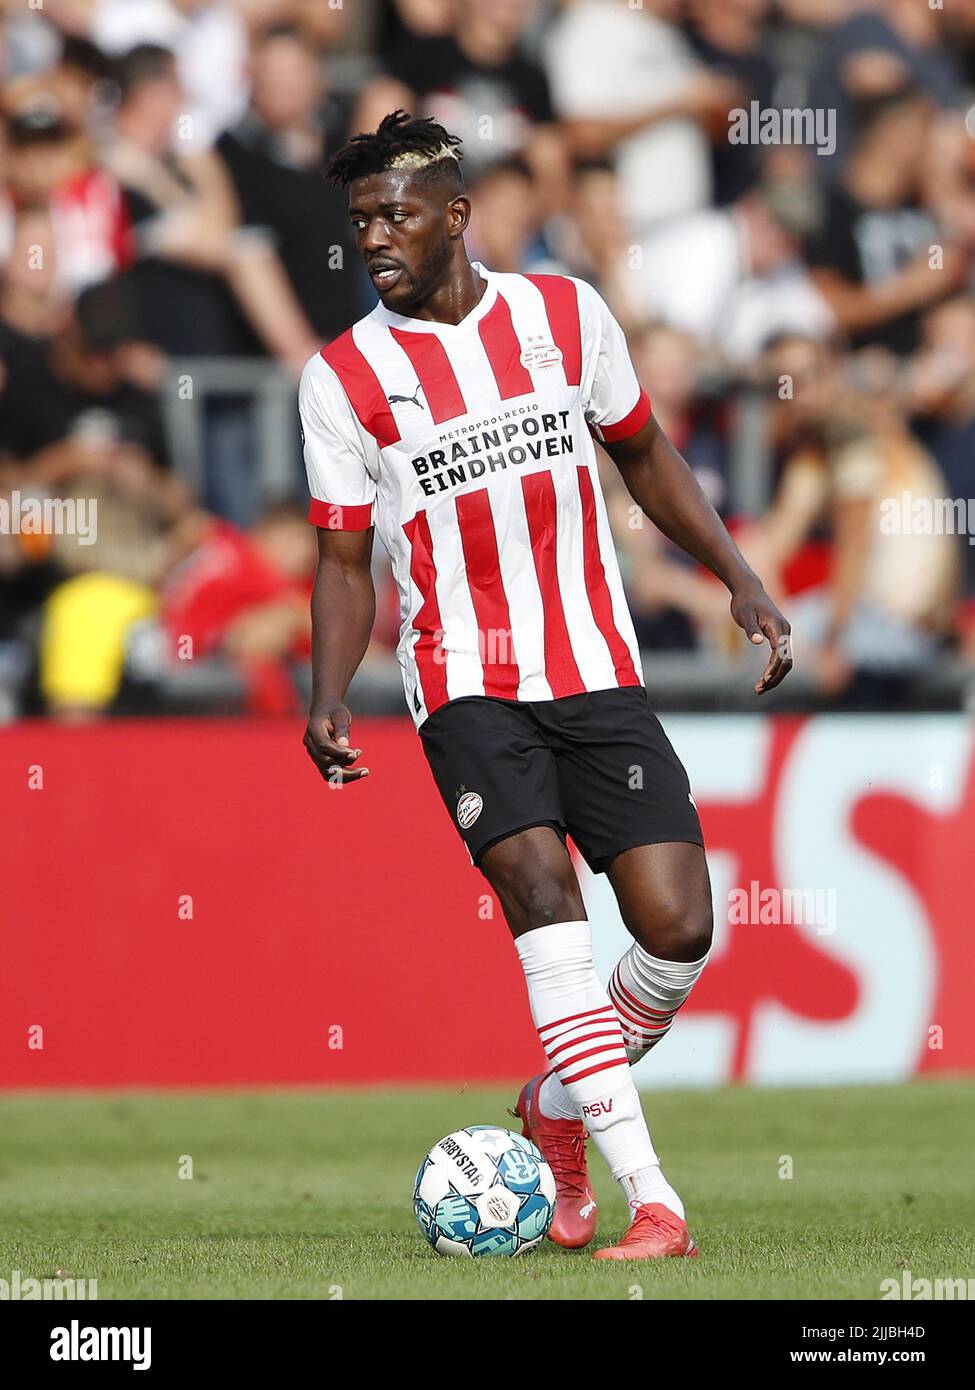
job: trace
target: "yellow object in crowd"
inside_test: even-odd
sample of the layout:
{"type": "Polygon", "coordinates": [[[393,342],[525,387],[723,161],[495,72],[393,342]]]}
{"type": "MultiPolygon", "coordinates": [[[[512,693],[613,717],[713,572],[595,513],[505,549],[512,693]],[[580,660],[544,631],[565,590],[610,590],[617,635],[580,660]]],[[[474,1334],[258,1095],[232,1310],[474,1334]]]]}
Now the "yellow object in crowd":
{"type": "Polygon", "coordinates": [[[80,707],[97,710],[107,707],[118,693],[124,668],[127,633],[133,624],[155,615],[158,605],[156,595],[148,586],[111,574],[96,572],[76,576],[58,586],[45,605],[40,646],[40,686],[49,707],[80,707]]]}

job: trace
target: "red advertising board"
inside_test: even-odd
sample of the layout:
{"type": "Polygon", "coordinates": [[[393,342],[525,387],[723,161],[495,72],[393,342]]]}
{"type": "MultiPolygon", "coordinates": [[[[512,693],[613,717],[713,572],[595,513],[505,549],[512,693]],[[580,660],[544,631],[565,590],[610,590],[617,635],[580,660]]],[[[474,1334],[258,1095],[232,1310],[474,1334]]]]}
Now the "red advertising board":
{"type": "MultiPolygon", "coordinates": [[[[322,782],[301,748],[301,728],[289,720],[120,722],[79,729],[26,722],[0,735],[3,895],[0,976],[0,1085],[13,1087],[328,1084],[484,1081],[524,1077],[540,1061],[520,972],[501,914],[451,826],[407,721],[359,719],[355,731],[373,775],[363,783],[333,791],[322,782]]],[[[896,1079],[919,1070],[975,1068],[975,1020],[969,1003],[974,951],[968,911],[975,832],[975,768],[971,730],[960,718],[933,720],[681,720],[675,742],[688,763],[709,844],[719,926],[713,959],[667,1046],[670,1082],[896,1079]],[[838,906],[833,927],[730,923],[727,903],[736,886],[786,887],[789,883],[833,890],[838,906]]],[[[603,956],[620,939],[603,884],[583,880],[603,956]]]]}

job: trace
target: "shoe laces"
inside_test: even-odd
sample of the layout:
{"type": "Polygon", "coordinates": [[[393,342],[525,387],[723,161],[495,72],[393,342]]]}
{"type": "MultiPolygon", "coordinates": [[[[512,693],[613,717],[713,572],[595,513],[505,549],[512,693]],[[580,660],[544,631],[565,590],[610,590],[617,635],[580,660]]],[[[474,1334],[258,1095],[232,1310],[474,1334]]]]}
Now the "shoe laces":
{"type": "Polygon", "coordinates": [[[583,1133],[551,1133],[546,1135],[545,1156],[553,1171],[558,1187],[563,1195],[584,1197],[588,1193],[582,1175],[585,1170],[585,1138],[583,1133]]]}
{"type": "MultiPolygon", "coordinates": [[[[670,1235],[674,1233],[674,1224],[662,1217],[658,1210],[653,1210],[646,1204],[630,1199],[629,1205],[633,1213],[633,1220],[619,1243],[626,1243],[633,1239],[642,1239],[647,1233],[648,1227],[670,1235]]],[[[674,1214],[672,1220],[676,1224],[679,1218],[674,1214]]]]}

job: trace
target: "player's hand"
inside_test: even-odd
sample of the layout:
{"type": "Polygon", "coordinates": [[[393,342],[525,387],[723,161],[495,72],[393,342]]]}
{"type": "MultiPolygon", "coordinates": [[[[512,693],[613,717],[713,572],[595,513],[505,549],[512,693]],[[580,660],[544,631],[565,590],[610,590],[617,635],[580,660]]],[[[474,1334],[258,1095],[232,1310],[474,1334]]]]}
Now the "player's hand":
{"type": "Polygon", "coordinates": [[[778,686],[793,667],[793,658],[790,625],[762,587],[760,585],[736,591],[733,595],[731,605],[732,616],[754,645],[759,645],[766,639],[771,647],[770,657],[764,672],[754,688],[759,695],[778,686]]]}
{"type": "Polygon", "coordinates": [[[369,768],[356,768],[352,766],[361,755],[361,749],[351,748],[349,734],[352,714],[344,704],[336,703],[310,715],[303,740],[306,749],[324,779],[333,786],[353,782],[369,775],[369,768]]]}

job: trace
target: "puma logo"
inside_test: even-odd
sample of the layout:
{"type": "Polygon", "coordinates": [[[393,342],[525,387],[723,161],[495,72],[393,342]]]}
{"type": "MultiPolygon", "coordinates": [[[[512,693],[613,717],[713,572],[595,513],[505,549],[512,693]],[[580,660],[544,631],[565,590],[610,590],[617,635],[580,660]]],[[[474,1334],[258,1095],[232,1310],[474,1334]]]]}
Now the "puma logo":
{"type": "Polygon", "coordinates": [[[597,1203],[591,1194],[587,1193],[589,1200],[585,1205],[580,1208],[579,1213],[580,1217],[586,1218],[592,1214],[597,1208],[597,1203]]]}
{"type": "Polygon", "coordinates": [[[395,394],[388,395],[387,399],[390,404],[410,402],[422,410],[424,408],[422,403],[417,398],[422,388],[418,383],[415,393],[410,396],[395,394]]]}

